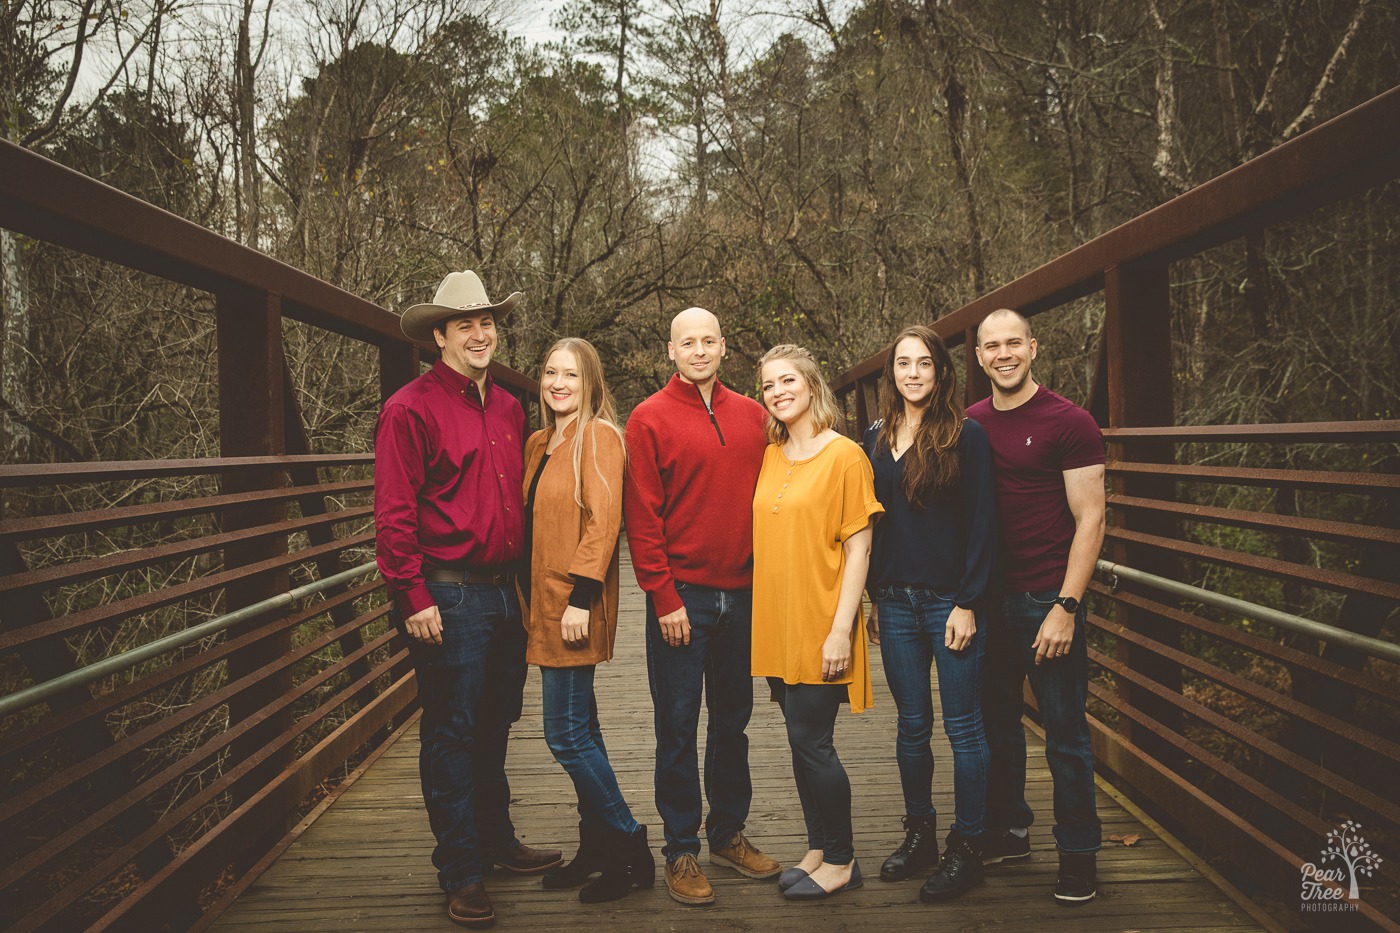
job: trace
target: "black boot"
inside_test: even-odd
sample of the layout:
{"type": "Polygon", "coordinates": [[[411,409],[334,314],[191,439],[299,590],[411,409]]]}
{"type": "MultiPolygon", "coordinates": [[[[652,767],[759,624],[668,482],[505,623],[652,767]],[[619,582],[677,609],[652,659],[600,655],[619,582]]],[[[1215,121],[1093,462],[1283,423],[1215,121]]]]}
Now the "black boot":
{"type": "Polygon", "coordinates": [[[1059,851],[1059,872],[1054,894],[1056,901],[1062,905],[1073,906],[1087,902],[1096,896],[1096,852],[1075,853],[1059,851]]]}
{"type": "Polygon", "coordinates": [[[938,858],[936,831],[936,817],[912,817],[906,816],[903,820],[906,831],[905,841],[881,865],[880,876],[882,881],[902,881],[921,871],[937,866],[938,858]]]}
{"type": "Polygon", "coordinates": [[[601,903],[620,899],[630,893],[633,886],[648,887],[654,884],[655,864],[647,842],[645,826],[631,834],[622,833],[610,827],[605,829],[602,874],[580,890],[579,899],[585,903],[601,903]]]}
{"type": "Polygon", "coordinates": [[[656,862],[648,841],[647,828],[641,824],[638,830],[626,838],[626,860],[633,884],[640,888],[650,888],[654,886],[656,877],[656,862]]]}
{"type": "Polygon", "coordinates": [[[947,847],[943,855],[939,869],[920,888],[919,899],[925,903],[935,903],[953,899],[960,896],[983,882],[984,874],[981,851],[974,841],[956,834],[950,834],[947,847]]]}
{"type": "Polygon", "coordinates": [[[542,887],[547,890],[558,890],[576,887],[587,881],[590,876],[603,870],[603,845],[600,828],[588,823],[579,822],[579,846],[575,856],[569,863],[545,874],[542,880],[542,887]]]}

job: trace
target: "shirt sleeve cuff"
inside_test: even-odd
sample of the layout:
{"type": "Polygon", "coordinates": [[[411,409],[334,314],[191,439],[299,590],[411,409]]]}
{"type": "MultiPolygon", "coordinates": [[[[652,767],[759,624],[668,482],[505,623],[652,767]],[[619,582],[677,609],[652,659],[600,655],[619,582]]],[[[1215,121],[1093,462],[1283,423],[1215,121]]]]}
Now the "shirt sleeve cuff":
{"type": "Polygon", "coordinates": [[[404,620],[421,611],[436,605],[435,601],[425,585],[420,583],[411,586],[407,589],[396,594],[395,598],[397,607],[404,620]]]}
{"type": "Polygon", "coordinates": [[[595,600],[601,596],[603,588],[603,581],[573,574],[574,584],[569,599],[569,605],[574,608],[589,610],[595,600]]]}
{"type": "Polygon", "coordinates": [[[661,588],[651,594],[656,613],[659,617],[674,613],[685,606],[673,583],[667,583],[661,588]]]}

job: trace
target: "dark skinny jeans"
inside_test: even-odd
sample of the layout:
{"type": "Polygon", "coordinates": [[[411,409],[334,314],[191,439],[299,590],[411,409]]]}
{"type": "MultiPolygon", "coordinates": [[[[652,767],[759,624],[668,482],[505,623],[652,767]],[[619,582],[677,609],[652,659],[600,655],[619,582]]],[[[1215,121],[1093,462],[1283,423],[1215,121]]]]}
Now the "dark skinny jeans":
{"type": "Polygon", "coordinates": [[[808,849],[822,850],[824,863],[848,865],[854,859],[851,808],[851,788],[848,776],[834,748],[834,723],[848,688],[841,684],[785,684],[780,678],[768,677],[768,682],[784,714],[792,757],[794,775],[808,836],[808,849]]]}

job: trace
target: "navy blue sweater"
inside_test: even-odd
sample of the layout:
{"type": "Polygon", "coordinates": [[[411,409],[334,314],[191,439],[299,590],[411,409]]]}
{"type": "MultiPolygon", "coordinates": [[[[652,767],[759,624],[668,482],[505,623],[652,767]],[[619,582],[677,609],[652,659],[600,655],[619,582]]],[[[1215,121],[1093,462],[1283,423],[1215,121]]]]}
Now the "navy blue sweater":
{"type": "Polygon", "coordinates": [[[975,420],[966,419],[957,447],[962,461],[960,477],[952,487],[937,491],[921,510],[914,509],[901,489],[905,456],[896,461],[887,450],[876,450],[882,421],[876,421],[865,433],[863,446],[874,468],[876,496],[887,511],[875,525],[867,588],[902,586],[930,590],[943,595],[952,594],[955,605],[975,609],[987,591],[992,577],[997,545],[996,501],[990,448],[985,431],[975,420]]]}

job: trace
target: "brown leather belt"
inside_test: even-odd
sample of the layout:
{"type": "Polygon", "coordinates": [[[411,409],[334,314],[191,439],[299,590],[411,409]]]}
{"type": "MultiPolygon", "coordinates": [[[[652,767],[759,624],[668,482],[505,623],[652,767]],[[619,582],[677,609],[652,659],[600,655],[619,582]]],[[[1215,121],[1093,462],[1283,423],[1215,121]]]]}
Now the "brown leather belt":
{"type": "Polygon", "coordinates": [[[469,567],[432,567],[424,569],[424,577],[427,582],[466,585],[484,585],[507,586],[513,584],[516,574],[514,570],[468,568],[469,567]]]}

